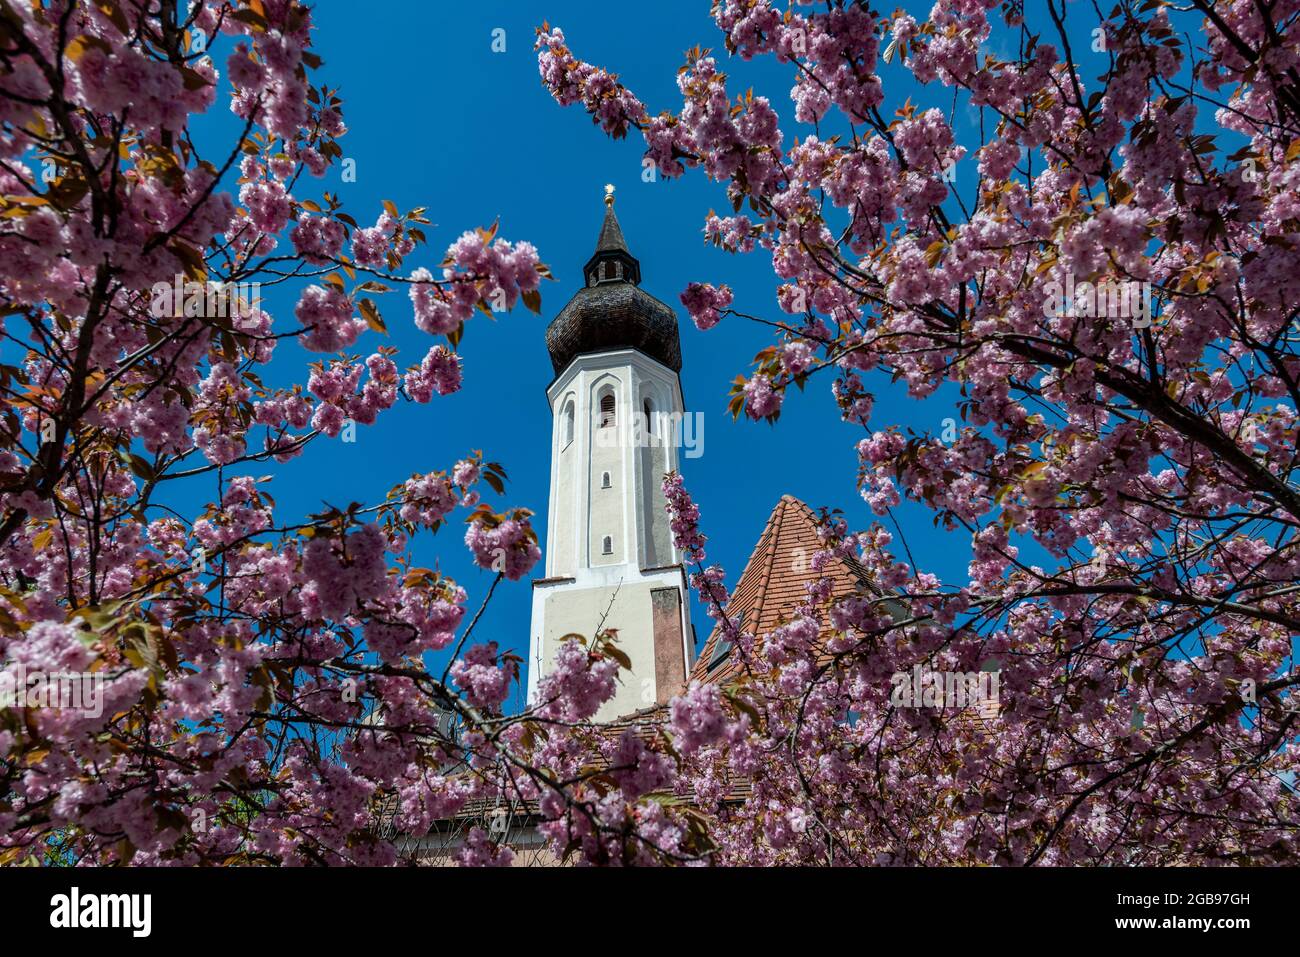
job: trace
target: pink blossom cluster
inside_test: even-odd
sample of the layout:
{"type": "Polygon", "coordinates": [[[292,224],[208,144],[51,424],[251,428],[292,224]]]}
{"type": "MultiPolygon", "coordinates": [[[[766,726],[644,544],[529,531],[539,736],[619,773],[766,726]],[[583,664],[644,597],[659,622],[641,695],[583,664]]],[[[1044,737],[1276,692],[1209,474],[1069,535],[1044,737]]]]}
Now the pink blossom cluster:
{"type": "Polygon", "coordinates": [[[307,582],[303,589],[304,614],[310,616],[337,620],[350,615],[369,599],[376,598],[384,592],[387,578],[387,566],[385,560],[386,540],[378,525],[369,524],[337,540],[330,538],[312,538],[303,549],[303,575],[307,582]]]}
{"type": "Polygon", "coordinates": [[[609,134],[617,136],[625,135],[630,121],[644,116],[644,107],[633,95],[616,82],[615,78],[597,67],[577,61],[567,49],[562,30],[554,29],[548,32],[539,31],[535,46],[538,51],[538,64],[543,83],[563,106],[580,101],[609,134]]]}
{"type": "Polygon", "coordinates": [[[509,691],[512,675],[507,663],[499,656],[495,642],[471,646],[462,656],[452,663],[450,670],[451,677],[466,691],[467,700],[475,707],[499,710],[509,691]]]}
{"type": "Polygon", "coordinates": [[[334,262],[339,255],[345,238],[345,229],[342,223],[330,218],[304,212],[298,217],[297,224],[291,232],[290,237],[296,252],[305,262],[315,265],[324,265],[334,262]]]}
{"type": "Polygon", "coordinates": [[[365,321],[354,317],[354,303],[341,288],[333,285],[313,285],[305,288],[294,310],[295,317],[307,332],[302,338],[303,346],[313,352],[337,352],[354,344],[366,327],[365,321]]]}
{"type": "Polygon", "coordinates": [[[587,720],[594,716],[602,704],[614,696],[618,665],[612,658],[594,656],[580,642],[571,639],[562,643],[556,653],[553,664],[538,684],[539,714],[543,717],[572,722],[587,720]]]}
{"type": "Polygon", "coordinates": [[[399,381],[396,365],[387,356],[377,353],[368,357],[363,365],[345,360],[334,360],[329,365],[316,368],[309,379],[308,388],[320,401],[312,415],[311,426],[332,437],[338,434],[347,419],[365,425],[374,424],[379,412],[392,407],[396,400],[399,381]],[[358,389],[363,371],[368,373],[367,381],[358,389]]]}
{"type": "Polygon", "coordinates": [[[670,725],[676,748],[685,755],[690,755],[704,747],[712,746],[744,734],[744,723],[729,719],[723,707],[723,701],[720,689],[715,685],[693,681],[685,694],[673,699],[670,706],[670,725]]]}
{"type": "Polygon", "coordinates": [[[513,515],[504,517],[482,510],[473,516],[466,531],[465,542],[479,566],[502,574],[511,581],[517,580],[529,571],[542,556],[526,510],[520,510],[513,515]]]}
{"type": "Polygon", "coordinates": [[[709,284],[697,283],[690,283],[680,296],[680,300],[698,329],[707,330],[716,325],[721,319],[721,311],[730,306],[732,299],[732,291],[725,285],[715,288],[709,284]]]}
{"type": "Polygon", "coordinates": [[[404,387],[410,398],[419,403],[428,403],[434,394],[445,395],[458,391],[462,381],[462,365],[460,356],[442,345],[431,347],[419,366],[409,369],[404,376],[404,387]]]}
{"type": "Polygon", "coordinates": [[[411,276],[410,298],[414,307],[416,326],[430,334],[451,334],[482,304],[492,309],[513,308],[522,294],[535,292],[541,277],[536,249],[526,241],[515,245],[500,239],[489,241],[481,232],[467,231],[447,251],[442,282],[437,282],[427,269],[417,269],[411,276]]]}
{"type": "Polygon", "coordinates": [[[452,485],[444,472],[432,472],[425,475],[413,477],[405,483],[403,491],[404,504],[400,512],[401,518],[409,523],[435,527],[461,502],[452,485]]]}

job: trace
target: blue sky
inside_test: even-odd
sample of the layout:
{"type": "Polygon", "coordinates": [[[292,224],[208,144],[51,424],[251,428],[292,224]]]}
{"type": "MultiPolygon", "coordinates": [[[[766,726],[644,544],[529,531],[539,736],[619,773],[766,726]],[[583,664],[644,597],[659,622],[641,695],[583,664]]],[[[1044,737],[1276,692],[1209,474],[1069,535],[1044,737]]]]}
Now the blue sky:
{"type": "MultiPolygon", "coordinates": [[[[616,185],[618,215],[648,291],[680,310],[683,359],[682,382],[688,408],[705,416],[703,455],[684,464],[686,481],[702,510],[710,560],[724,564],[734,585],[771,510],[782,494],[794,494],[812,506],[839,506],[853,528],[867,528],[875,519],[856,491],[856,442],[864,433],[839,421],[826,372],[814,378],[804,393],[791,392],[778,425],[731,420],[725,409],[729,383],[771,339],[768,330],[733,318],[702,334],[685,317],[677,297],[690,280],[729,283],[738,309],[773,316],[775,281],[766,255],[731,256],[703,244],[702,225],[708,210],[728,208],[722,188],[695,172],[675,181],[642,182],[640,139],[610,141],[579,108],[559,108],[540,85],[532,45],[534,28],[544,20],[563,28],[576,54],[613,70],[655,111],[681,106],[673,80],[684,51],[698,43],[716,50],[736,94],[751,86],[774,103],[787,136],[809,134],[793,122],[789,70],[774,63],[730,62],[705,2],[671,3],[671,14],[575,0],[492,0],[465,6],[391,0],[365,8],[337,2],[316,3],[316,50],[326,61],[314,80],[340,87],[349,133],[340,141],[346,157],[356,160],[357,182],[343,183],[337,166],[322,180],[302,180],[298,198],[335,191],[362,225],[372,224],[384,198],[401,208],[428,207],[430,245],[406,263],[435,268],[445,247],[464,230],[500,219],[502,237],[533,241],[558,280],[544,285],[542,317],[523,310],[469,322],[461,349],[466,370],[463,390],[425,405],[403,402],[357,433],[355,445],[322,438],[288,466],[247,468],[248,474],[276,474],[271,489],[284,521],[318,509],[320,503],[374,502],[413,473],[445,468],[475,447],[506,467],[511,480],[502,504],[531,507],[545,542],[550,418],[544,391],[553,376],[544,341],[545,326],[576,290],[600,228],[603,183],[616,185]],[[492,31],[505,29],[506,52],[492,52],[492,31]]],[[[968,536],[934,528],[929,511],[906,504],[897,512],[918,565],[950,581],[964,582],[968,536]]],[[[922,403],[877,376],[867,383],[877,397],[874,428],[895,424],[937,433],[946,417],[956,417],[955,390],[944,390],[922,403]]],[[[527,655],[531,587],[525,582],[502,584],[475,635],[527,655]]],[[[417,564],[439,566],[466,586],[476,608],[492,577],[471,564],[456,524],[416,543],[417,564]]],[[[416,363],[434,341],[414,328],[404,294],[379,297],[390,335],[366,334],[352,350],[364,355],[383,343],[399,347],[398,366],[416,363]]],[[[895,66],[886,68],[886,116],[909,98],[921,106],[951,106],[951,92],[920,89],[895,66]]],[[[224,155],[235,129],[223,95],[198,127],[213,156],[224,155]]],[[[305,382],[305,352],[285,342],[266,380],[269,386],[305,382]]],[[[280,329],[287,326],[296,294],[277,289],[266,297],[280,329]]],[[[958,138],[974,150],[978,127],[958,111],[958,138]]],[[[973,163],[962,164],[957,185],[969,196],[973,190],[973,163]]],[[[702,644],[710,623],[697,606],[693,618],[702,644]]],[[[903,6],[921,18],[930,3],[907,2],[903,6]]],[[[220,68],[230,48],[214,49],[220,68]]]]}

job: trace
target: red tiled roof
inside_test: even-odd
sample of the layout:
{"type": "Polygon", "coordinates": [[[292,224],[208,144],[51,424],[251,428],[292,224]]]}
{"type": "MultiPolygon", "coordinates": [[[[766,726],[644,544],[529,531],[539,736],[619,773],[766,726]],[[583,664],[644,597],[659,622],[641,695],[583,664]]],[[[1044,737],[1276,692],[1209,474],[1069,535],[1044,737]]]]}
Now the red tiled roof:
{"type": "MultiPolygon", "coordinates": [[[[731,596],[725,612],[733,619],[739,616],[741,630],[760,636],[767,634],[789,618],[794,608],[806,599],[806,585],[817,580],[821,574],[812,568],[812,556],[824,547],[817,531],[817,517],[807,505],[791,495],[784,495],[773,510],[754,550],[731,596]]],[[[742,668],[735,654],[730,654],[713,668],[709,667],[718,645],[723,639],[721,626],[717,626],[706,641],[693,667],[691,679],[712,683],[727,683],[740,676],[742,668]]],[[[866,570],[855,561],[836,559],[824,573],[833,578],[835,598],[851,595],[870,585],[866,570]]]]}

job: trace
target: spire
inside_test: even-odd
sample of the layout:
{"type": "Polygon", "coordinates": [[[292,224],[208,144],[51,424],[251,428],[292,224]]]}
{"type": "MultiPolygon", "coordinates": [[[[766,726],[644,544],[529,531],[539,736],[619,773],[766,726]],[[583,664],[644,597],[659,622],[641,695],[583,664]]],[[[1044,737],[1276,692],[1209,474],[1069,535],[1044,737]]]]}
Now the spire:
{"type": "Polygon", "coordinates": [[[596,249],[596,253],[616,251],[629,253],[618,221],[614,211],[614,186],[608,183],[605,187],[605,214],[596,249]]]}
{"type": "Polygon", "coordinates": [[[587,287],[603,282],[618,281],[640,284],[639,262],[630,254],[614,209],[614,186],[606,183],[604,200],[605,212],[595,252],[584,268],[584,275],[587,287]]]}

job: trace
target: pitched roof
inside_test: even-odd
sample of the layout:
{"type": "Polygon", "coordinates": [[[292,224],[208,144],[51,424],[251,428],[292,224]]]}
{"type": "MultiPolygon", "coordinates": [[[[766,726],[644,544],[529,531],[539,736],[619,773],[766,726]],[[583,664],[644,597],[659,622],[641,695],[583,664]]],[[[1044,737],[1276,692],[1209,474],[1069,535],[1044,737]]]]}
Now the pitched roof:
{"type": "MultiPolygon", "coordinates": [[[[833,595],[837,598],[853,594],[871,585],[865,568],[852,559],[836,559],[821,573],[812,568],[812,557],[824,547],[817,531],[817,518],[809,507],[794,496],[784,495],[773,510],[726,607],[728,618],[740,618],[741,630],[760,636],[767,634],[791,617],[793,610],[806,599],[806,586],[826,573],[833,581],[833,595]]],[[[730,650],[720,626],[716,626],[703,646],[692,670],[691,678],[710,683],[726,683],[741,675],[741,664],[730,650]]]]}

